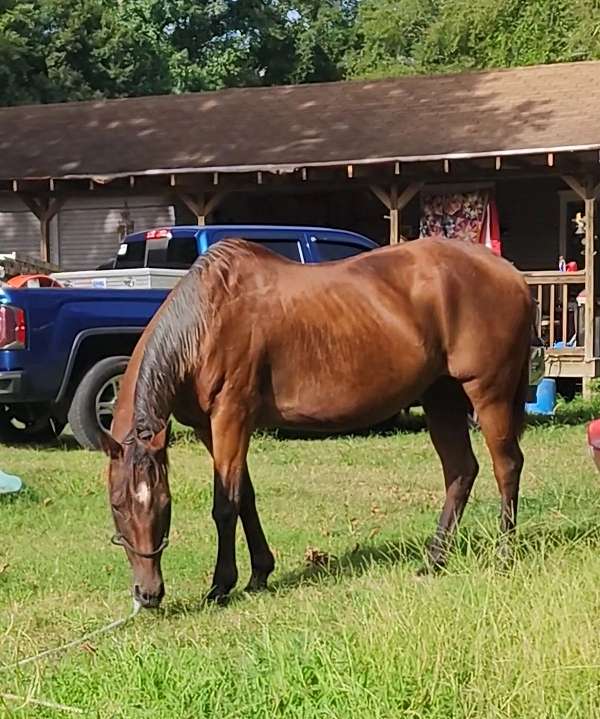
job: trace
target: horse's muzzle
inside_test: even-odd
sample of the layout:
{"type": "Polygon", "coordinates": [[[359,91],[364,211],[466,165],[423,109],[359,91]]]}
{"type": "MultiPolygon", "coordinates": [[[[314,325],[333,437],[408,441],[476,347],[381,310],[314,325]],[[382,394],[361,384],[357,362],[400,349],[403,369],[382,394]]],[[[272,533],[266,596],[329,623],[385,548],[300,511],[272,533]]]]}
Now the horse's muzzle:
{"type": "Polygon", "coordinates": [[[134,599],[144,608],[149,609],[158,608],[165,594],[164,584],[162,582],[157,592],[151,593],[143,590],[139,585],[135,584],[133,591],[134,599]]]}

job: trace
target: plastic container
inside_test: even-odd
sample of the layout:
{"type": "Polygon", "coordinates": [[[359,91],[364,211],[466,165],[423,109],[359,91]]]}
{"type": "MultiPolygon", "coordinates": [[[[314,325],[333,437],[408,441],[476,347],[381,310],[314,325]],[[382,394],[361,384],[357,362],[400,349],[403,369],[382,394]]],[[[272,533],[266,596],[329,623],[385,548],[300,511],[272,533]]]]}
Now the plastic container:
{"type": "Polygon", "coordinates": [[[549,378],[543,378],[537,386],[536,399],[535,403],[526,403],[526,412],[530,414],[546,415],[550,415],[554,414],[556,403],[556,397],[557,393],[556,386],[556,380],[549,378]]]}

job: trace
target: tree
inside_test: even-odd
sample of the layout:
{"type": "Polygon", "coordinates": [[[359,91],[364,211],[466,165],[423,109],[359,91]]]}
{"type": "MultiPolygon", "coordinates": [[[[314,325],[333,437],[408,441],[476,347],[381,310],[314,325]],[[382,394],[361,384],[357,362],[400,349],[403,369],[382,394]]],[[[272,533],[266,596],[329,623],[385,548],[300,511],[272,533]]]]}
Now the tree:
{"type": "Polygon", "coordinates": [[[46,102],[207,90],[225,87],[297,83],[399,74],[440,72],[583,59],[600,58],[600,0],[375,0],[147,0],[0,0],[0,104],[46,102]]]}
{"type": "Polygon", "coordinates": [[[600,3],[595,0],[449,0],[362,0],[355,27],[356,41],[344,59],[348,77],[366,77],[397,74],[443,72],[600,58],[600,3]]]}
{"type": "Polygon", "coordinates": [[[422,70],[420,54],[423,41],[432,23],[438,16],[441,4],[440,0],[364,0],[360,4],[354,29],[355,37],[354,45],[347,53],[345,59],[346,74],[350,77],[372,77],[414,73],[422,70]]]}

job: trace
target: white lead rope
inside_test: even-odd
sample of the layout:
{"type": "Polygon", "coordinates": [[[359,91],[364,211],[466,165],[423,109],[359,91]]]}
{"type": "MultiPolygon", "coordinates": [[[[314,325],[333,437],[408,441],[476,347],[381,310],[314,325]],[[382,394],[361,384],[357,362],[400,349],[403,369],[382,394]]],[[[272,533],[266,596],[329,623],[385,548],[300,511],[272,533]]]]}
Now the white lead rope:
{"type": "Polygon", "coordinates": [[[12,664],[4,665],[0,666],[0,672],[21,667],[55,654],[64,652],[81,645],[97,636],[111,632],[132,620],[139,612],[141,608],[141,604],[134,599],[132,612],[124,618],[116,620],[101,628],[93,631],[80,638],[50,649],[44,651],[38,654],[20,660],[12,664]]]}

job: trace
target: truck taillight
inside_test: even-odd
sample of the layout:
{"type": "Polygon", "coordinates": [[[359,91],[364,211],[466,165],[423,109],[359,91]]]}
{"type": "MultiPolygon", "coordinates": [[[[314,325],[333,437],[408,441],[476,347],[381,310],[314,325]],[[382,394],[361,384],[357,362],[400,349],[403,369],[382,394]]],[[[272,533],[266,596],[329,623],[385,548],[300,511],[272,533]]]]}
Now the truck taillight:
{"type": "Polygon", "coordinates": [[[171,239],[172,235],[168,228],[160,228],[156,229],[150,230],[146,232],[145,237],[148,240],[167,239],[171,239]]]}
{"type": "Polygon", "coordinates": [[[26,345],[26,320],[24,311],[20,308],[7,305],[0,305],[0,349],[4,350],[13,349],[24,349],[26,345]]]}

